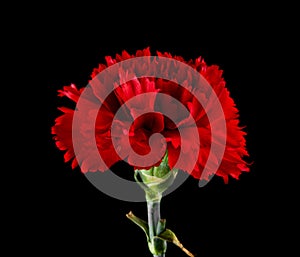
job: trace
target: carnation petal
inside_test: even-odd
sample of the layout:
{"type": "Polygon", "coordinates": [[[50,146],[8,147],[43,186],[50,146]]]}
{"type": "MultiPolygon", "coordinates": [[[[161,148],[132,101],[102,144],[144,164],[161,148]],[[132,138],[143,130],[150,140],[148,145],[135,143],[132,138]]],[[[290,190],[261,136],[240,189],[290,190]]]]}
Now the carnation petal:
{"type": "MultiPolygon", "coordinates": [[[[167,80],[160,78],[143,76],[148,65],[137,63],[127,70],[120,70],[116,77],[104,76],[96,76],[108,67],[122,61],[132,58],[146,56],[151,56],[150,47],[141,50],[137,50],[135,54],[131,54],[124,50],[113,58],[109,56],[105,56],[105,64],[99,64],[92,72],[88,86],[79,89],[73,84],[64,87],[58,91],[58,96],[65,96],[77,104],[79,100],[87,111],[79,127],[80,140],[82,147],[75,156],[72,139],[72,126],[74,110],[66,107],[58,108],[64,113],[55,119],[55,123],[50,129],[58,149],[64,151],[64,162],[71,162],[72,169],[76,167],[79,161],[82,172],[88,172],[103,171],[120,160],[127,159],[130,165],[135,166],[135,158],[130,149],[132,148],[137,154],[146,156],[150,152],[149,139],[155,133],[161,133],[167,142],[168,158],[170,168],[178,168],[188,172],[196,179],[209,180],[214,173],[214,169],[219,165],[216,175],[221,176],[226,184],[230,178],[238,179],[241,173],[249,171],[250,164],[244,160],[244,156],[249,156],[246,146],[245,131],[239,124],[239,113],[237,107],[226,86],[222,71],[218,65],[208,65],[202,57],[187,61],[182,56],[174,56],[170,53],[157,51],[157,56],[173,60],[162,66],[155,58],[149,58],[149,62],[158,63],[151,69],[151,74],[161,74],[174,79],[167,80]],[[215,92],[217,99],[210,97],[212,91],[206,88],[197,87],[191,72],[181,69],[178,61],[187,64],[201,74],[215,92]],[[224,117],[215,117],[215,107],[220,104],[223,110],[224,117]],[[91,129],[90,120],[96,116],[95,128],[91,129]],[[91,143],[96,140],[97,149],[91,150],[91,143]],[[188,112],[182,112],[178,102],[185,107],[188,112]],[[225,117],[226,131],[220,125],[225,117]],[[94,159],[100,155],[104,162],[98,162],[94,159]],[[222,158],[217,154],[226,147],[222,158]],[[169,98],[158,96],[165,93],[169,98]],[[163,113],[168,113],[171,117],[165,117],[163,113]],[[146,101],[142,96],[148,94],[146,101]],[[215,151],[211,153],[212,143],[215,151]],[[117,110],[121,115],[116,118],[117,110]],[[224,139],[227,145],[223,146],[224,139]],[[211,121],[208,117],[214,117],[211,121]],[[116,81],[121,82],[118,86],[116,81]],[[210,155],[209,164],[207,161],[210,155]],[[111,84],[111,88],[106,86],[111,84]]],[[[154,143],[158,150],[155,154],[159,157],[163,148],[163,143],[159,141],[154,143]]],[[[83,111],[77,108],[76,111],[83,111]]]]}

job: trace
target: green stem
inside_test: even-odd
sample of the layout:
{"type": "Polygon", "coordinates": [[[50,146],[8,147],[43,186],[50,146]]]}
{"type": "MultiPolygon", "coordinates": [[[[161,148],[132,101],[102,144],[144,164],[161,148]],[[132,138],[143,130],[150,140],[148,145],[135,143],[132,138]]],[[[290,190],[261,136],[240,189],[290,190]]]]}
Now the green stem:
{"type": "Polygon", "coordinates": [[[148,219],[149,232],[150,242],[149,246],[150,250],[153,255],[153,257],[165,257],[166,247],[166,241],[155,237],[159,235],[162,231],[160,231],[160,227],[159,225],[161,220],[160,211],[161,194],[155,194],[154,198],[153,195],[149,196],[149,194],[146,194],[147,203],[148,219]]]}
{"type": "Polygon", "coordinates": [[[160,201],[158,202],[154,202],[148,201],[147,203],[148,215],[149,233],[150,238],[152,238],[158,234],[156,233],[159,220],[160,220],[160,201]]]}

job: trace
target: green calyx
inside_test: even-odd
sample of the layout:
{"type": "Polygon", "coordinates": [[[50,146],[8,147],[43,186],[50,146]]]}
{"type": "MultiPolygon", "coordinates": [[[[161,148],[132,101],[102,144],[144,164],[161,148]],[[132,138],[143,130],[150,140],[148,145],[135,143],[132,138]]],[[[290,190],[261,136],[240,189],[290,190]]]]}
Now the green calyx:
{"type": "Polygon", "coordinates": [[[170,172],[170,169],[168,163],[168,155],[167,151],[163,158],[159,166],[154,166],[147,170],[145,169],[138,170],[141,172],[146,175],[151,176],[157,177],[158,178],[162,178],[170,172]]]}
{"type": "Polygon", "coordinates": [[[134,177],[136,181],[146,193],[146,199],[153,201],[160,201],[162,193],[168,189],[173,183],[175,179],[179,169],[173,169],[171,170],[168,164],[168,153],[166,153],[161,162],[159,166],[154,166],[147,170],[145,169],[139,169],[141,170],[136,169],[135,172],[134,177]]]}

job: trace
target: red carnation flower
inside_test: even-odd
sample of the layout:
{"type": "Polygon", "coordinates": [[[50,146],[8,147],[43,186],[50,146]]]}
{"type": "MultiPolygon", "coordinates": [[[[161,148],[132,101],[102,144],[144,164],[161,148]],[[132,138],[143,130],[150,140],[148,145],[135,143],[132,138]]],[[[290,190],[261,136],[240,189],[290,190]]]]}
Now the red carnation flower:
{"type": "MultiPolygon", "coordinates": [[[[168,156],[168,163],[171,169],[175,167],[187,171],[195,178],[208,180],[210,174],[201,176],[207,162],[213,140],[218,141],[218,136],[212,139],[211,124],[207,114],[214,107],[214,103],[210,101],[209,92],[200,92],[203,96],[203,102],[200,103],[190,91],[179,85],[193,85],[191,75],[180,69],[175,64],[172,68],[177,82],[155,77],[139,77],[144,71],[143,65],[137,65],[129,70],[137,76],[128,81],[128,73],[120,70],[119,75],[120,85],[113,85],[114,78],[107,77],[102,83],[116,88],[103,100],[102,95],[98,88],[92,86],[79,89],[73,84],[58,91],[60,96],[65,96],[77,103],[85,88],[85,102],[89,107],[90,113],[98,113],[93,133],[86,128],[84,122],[81,126],[82,147],[79,153],[75,155],[72,138],[72,122],[74,113],[78,111],[64,107],[58,108],[64,113],[56,119],[52,131],[57,147],[65,152],[64,158],[65,162],[72,161],[72,168],[76,167],[79,161],[82,172],[105,171],[109,167],[121,160],[125,160],[136,168],[142,168],[134,164],[134,153],[129,151],[129,146],[140,155],[147,155],[151,150],[149,140],[153,134],[160,133],[166,139],[166,148],[159,139],[154,143],[160,151],[156,153],[158,157],[167,150],[168,156]],[[188,157],[197,148],[200,143],[200,147],[195,166],[187,167],[189,163],[176,163],[180,153],[188,157]],[[177,110],[178,106],[171,100],[175,98],[187,109],[189,114],[177,110]],[[131,102],[130,99],[151,92],[145,103],[142,99],[131,102]],[[95,137],[98,153],[92,152],[96,150],[90,147],[89,141],[90,137],[95,137]],[[101,165],[92,158],[96,154],[100,155],[105,161],[105,165],[101,165]],[[123,105],[121,119],[115,119],[115,115],[123,105]],[[192,121],[196,123],[198,135],[191,128],[192,121]],[[176,119],[172,120],[165,115],[165,111],[172,114],[176,119]],[[101,108],[99,109],[95,102],[101,103],[101,108]],[[161,94],[171,96],[164,99],[161,94]],[[126,156],[120,153],[128,153],[126,156]]],[[[220,133],[220,137],[226,137],[226,144],[222,160],[215,160],[219,165],[216,175],[221,176],[227,184],[229,175],[237,180],[242,172],[249,171],[249,165],[243,158],[248,155],[245,145],[245,133],[239,125],[239,114],[234,102],[226,88],[222,70],[216,65],[208,66],[201,56],[194,60],[186,61],[181,57],[165,53],[157,52],[157,56],[169,58],[187,64],[201,74],[212,87],[222,107],[226,124],[226,135],[220,133]]],[[[107,64],[101,64],[92,71],[90,85],[97,75],[112,65],[128,59],[145,56],[151,56],[150,49],[138,50],[134,56],[124,51],[113,58],[109,55],[105,59],[107,64]]],[[[165,67],[158,65],[154,68],[161,73],[170,72],[170,67],[165,67]]]]}

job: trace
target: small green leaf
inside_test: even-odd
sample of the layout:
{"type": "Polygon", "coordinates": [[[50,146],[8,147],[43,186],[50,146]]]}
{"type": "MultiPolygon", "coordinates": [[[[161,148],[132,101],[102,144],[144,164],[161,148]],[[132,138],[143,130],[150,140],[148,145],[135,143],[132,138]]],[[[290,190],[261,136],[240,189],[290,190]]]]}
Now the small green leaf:
{"type": "Polygon", "coordinates": [[[162,256],[165,252],[166,254],[167,247],[167,243],[166,241],[161,239],[157,237],[153,237],[152,244],[151,248],[149,248],[153,255],[158,256],[162,256]]]}
{"type": "Polygon", "coordinates": [[[156,230],[156,234],[158,235],[164,231],[166,226],[166,219],[161,219],[158,223],[156,230]]]}
{"type": "Polygon", "coordinates": [[[132,221],[137,225],[145,232],[147,239],[148,242],[150,242],[149,234],[148,223],[145,221],[137,217],[130,211],[127,215],[126,213],[126,217],[132,221]]]}
{"type": "Polygon", "coordinates": [[[175,233],[168,229],[165,230],[157,236],[155,236],[159,238],[173,243],[177,246],[189,256],[192,257],[194,257],[194,255],[185,248],[183,246],[178,239],[175,234],[175,233]]]}

